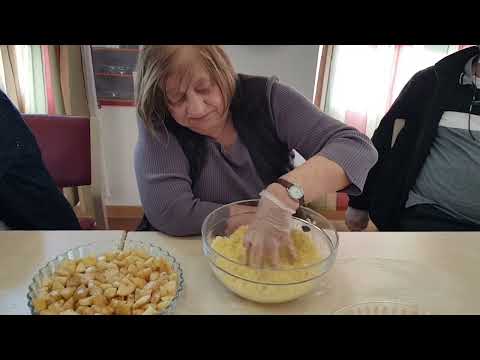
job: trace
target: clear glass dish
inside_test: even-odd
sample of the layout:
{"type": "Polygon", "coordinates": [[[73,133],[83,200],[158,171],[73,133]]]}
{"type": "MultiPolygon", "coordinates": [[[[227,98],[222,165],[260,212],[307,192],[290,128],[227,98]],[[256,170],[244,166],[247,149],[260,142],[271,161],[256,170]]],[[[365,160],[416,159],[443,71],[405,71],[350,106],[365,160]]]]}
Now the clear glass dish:
{"type": "Polygon", "coordinates": [[[171,254],[157,246],[140,241],[136,241],[130,242],[124,249],[121,245],[108,242],[102,242],[100,241],[71,249],[51,260],[34,275],[30,285],[29,285],[27,294],[28,306],[32,315],[38,315],[34,308],[32,302],[36,297],[39,289],[43,280],[52,276],[62,261],[67,260],[75,260],[89,256],[99,256],[104,253],[116,250],[120,250],[139,249],[143,250],[148,254],[155,257],[161,257],[168,261],[178,276],[178,282],[175,296],[167,307],[156,315],[163,315],[172,314],[175,309],[177,301],[183,290],[184,282],[183,272],[181,266],[171,254]]]}
{"type": "Polygon", "coordinates": [[[428,313],[422,311],[417,305],[411,304],[402,303],[391,301],[373,301],[371,302],[366,302],[347,306],[340,309],[335,312],[334,315],[428,315],[428,313]]]}
{"type": "Polygon", "coordinates": [[[224,256],[213,249],[212,242],[216,236],[228,236],[227,225],[234,223],[236,228],[241,225],[247,225],[252,221],[259,200],[246,200],[225,205],[217,209],[208,215],[202,226],[202,241],[203,251],[216,278],[227,288],[238,295],[249,300],[261,303],[281,303],[291,301],[306,295],[318,289],[321,283],[321,277],[330,270],[335,261],[339,242],[338,235],[334,227],[325,217],[306,207],[301,207],[291,219],[290,229],[299,229],[310,233],[315,245],[322,256],[321,260],[305,267],[285,269],[266,269],[254,268],[244,263],[237,262],[224,256]],[[238,209],[238,204],[244,207],[238,209]]]}

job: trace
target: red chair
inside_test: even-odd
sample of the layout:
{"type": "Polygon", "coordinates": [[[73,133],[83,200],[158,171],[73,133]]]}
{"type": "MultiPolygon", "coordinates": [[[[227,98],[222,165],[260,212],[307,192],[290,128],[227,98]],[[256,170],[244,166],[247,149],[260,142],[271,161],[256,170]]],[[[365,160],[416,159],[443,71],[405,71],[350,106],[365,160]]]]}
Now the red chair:
{"type": "MultiPolygon", "coordinates": [[[[25,121],[30,128],[34,135],[41,151],[43,160],[50,174],[60,189],[78,186],[91,185],[91,158],[90,135],[90,122],[88,117],[47,115],[22,114],[25,121]]],[[[95,229],[96,225],[94,218],[86,216],[79,216],[79,221],[82,229],[87,230],[95,229]]]]}

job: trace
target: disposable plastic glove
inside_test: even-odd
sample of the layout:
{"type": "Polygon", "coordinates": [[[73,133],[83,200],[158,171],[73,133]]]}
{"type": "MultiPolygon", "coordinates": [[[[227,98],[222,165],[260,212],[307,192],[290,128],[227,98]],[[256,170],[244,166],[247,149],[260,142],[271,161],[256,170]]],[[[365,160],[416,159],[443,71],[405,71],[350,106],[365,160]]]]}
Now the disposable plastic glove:
{"type": "Polygon", "coordinates": [[[265,267],[269,264],[275,267],[279,265],[279,255],[280,249],[286,248],[292,260],[296,258],[296,250],[290,235],[290,222],[295,210],[290,208],[280,201],[271,193],[265,190],[260,193],[260,201],[254,218],[247,231],[244,242],[247,252],[247,260],[249,265],[257,267],[265,267]]]}

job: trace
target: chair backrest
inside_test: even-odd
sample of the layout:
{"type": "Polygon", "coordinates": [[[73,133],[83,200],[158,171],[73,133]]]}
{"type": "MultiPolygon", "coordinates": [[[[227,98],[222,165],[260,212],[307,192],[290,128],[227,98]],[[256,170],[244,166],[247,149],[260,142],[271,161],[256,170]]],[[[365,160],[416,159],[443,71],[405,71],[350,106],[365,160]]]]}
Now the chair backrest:
{"type": "Polygon", "coordinates": [[[43,160],[50,174],[59,188],[88,185],[91,185],[91,157],[90,134],[90,123],[88,117],[48,115],[22,114],[25,121],[30,128],[35,137],[41,151],[43,160]]]}

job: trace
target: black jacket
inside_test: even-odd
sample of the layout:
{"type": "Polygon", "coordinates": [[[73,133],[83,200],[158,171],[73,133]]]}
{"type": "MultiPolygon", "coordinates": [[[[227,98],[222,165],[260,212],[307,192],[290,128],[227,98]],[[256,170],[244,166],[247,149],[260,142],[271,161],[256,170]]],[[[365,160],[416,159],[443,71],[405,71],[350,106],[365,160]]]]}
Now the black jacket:
{"type": "Polygon", "coordinates": [[[5,94],[0,90],[0,219],[10,228],[16,230],[80,230],[80,226],[73,210],[49,174],[43,162],[39,148],[32,133],[19,112],[5,94]]]}
{"type": "Polygon", "coordinates": [[[415,74],[406,85],[383,119],[372,137],[372,141],[378,151],[379,157],[378,161],[369,174],[362,194],[357,197],[350,197],[349,206],[359,209],[368,209],[371,218],[380,231],[398,231],[397,222],[408,198],[409,192],[414,185],[428,155],[432,144],[436,136],[439,122],[445,109],[467,112],[472,100],[474,89],[471,85],[462,85],[461,80],[465,65],[469,59],[479,54],[479,47],[470,47],[446,57],[434,65],[415,74]],[[405,119],[405,126],[399,134],[393,147],[391,145],[394,122],[397,118],[405,119]]]}

